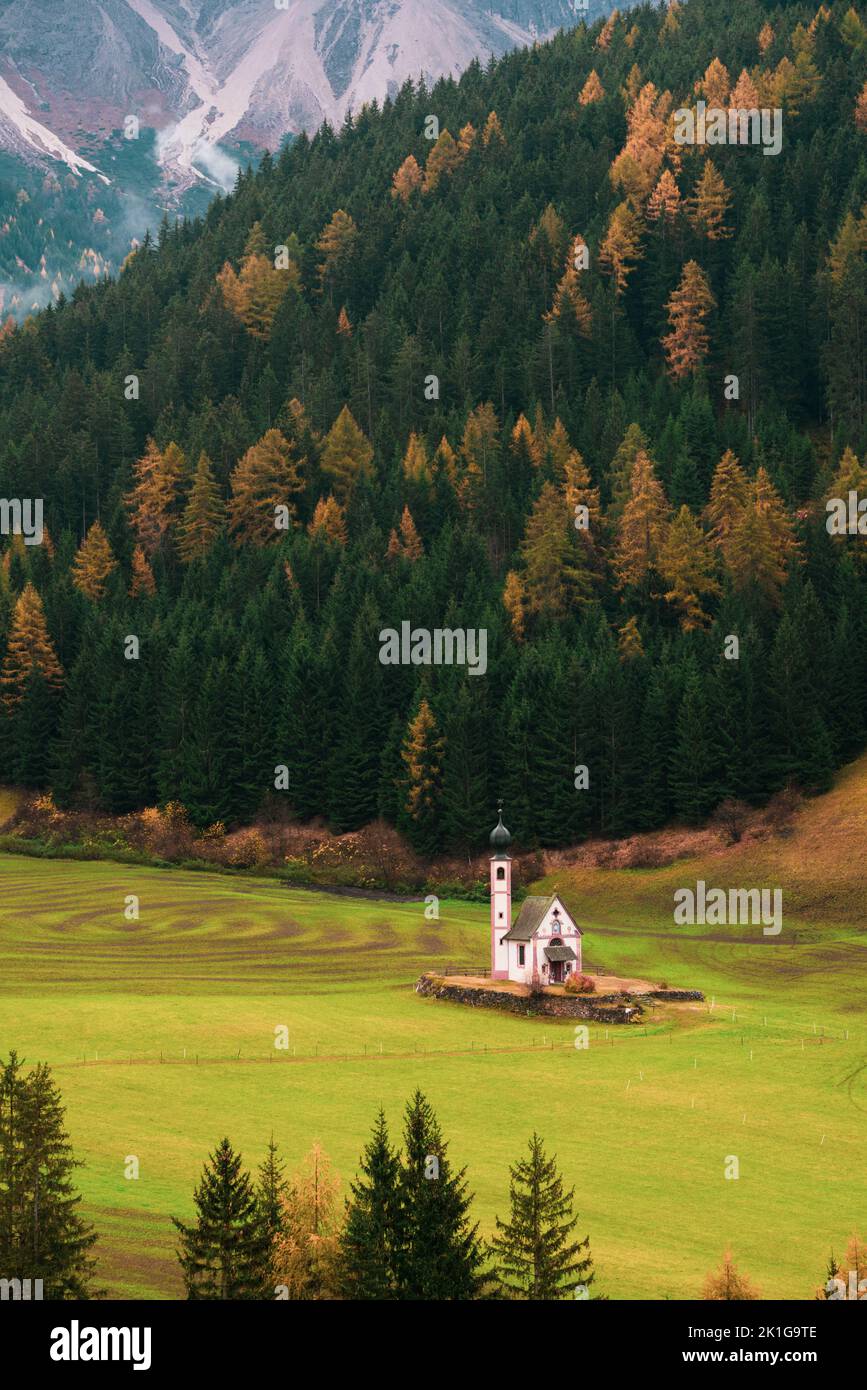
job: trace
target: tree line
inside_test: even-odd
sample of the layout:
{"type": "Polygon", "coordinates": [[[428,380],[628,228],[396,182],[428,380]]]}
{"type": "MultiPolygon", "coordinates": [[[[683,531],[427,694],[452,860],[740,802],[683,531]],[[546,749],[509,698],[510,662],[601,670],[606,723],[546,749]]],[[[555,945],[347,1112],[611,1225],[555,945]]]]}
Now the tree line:
{"type": "Polygon", "coordinates": [[[0,495],[45,498],[48,533],[38,547],[8,538],[0,567],[0,753],[10,781],[51,790],[59,805],[123,812],[179,800],[199,827],[246,822],[274,803],[343,832],[380,816],[400,827],[420,853],[479,845],[496,796],[507,796],[521,842],[554,845],[700,819],[727,797],[759,803],[790,782],[818,792],[865,741],[864,538],[827,534],[826,500],[865,490],[865,360],[859,328],[867,294],[867,29],[848,7],[791,5],[773,14],[754,0],[723,17],[709,0],[630,12],[426,89],[415,86],[267,157],[201,219],[162,226],[111,283],[85,289],[4,335],[0,349],[0,495]],[[783,110],[784,150],[774,159],[751,147],[677,145],[674,111],[699,99],[722,108],[755,101],[783,110]],[[489,673],[379,665],[379,631],[407,620],[417,627],[486,628],[489,673]]]}

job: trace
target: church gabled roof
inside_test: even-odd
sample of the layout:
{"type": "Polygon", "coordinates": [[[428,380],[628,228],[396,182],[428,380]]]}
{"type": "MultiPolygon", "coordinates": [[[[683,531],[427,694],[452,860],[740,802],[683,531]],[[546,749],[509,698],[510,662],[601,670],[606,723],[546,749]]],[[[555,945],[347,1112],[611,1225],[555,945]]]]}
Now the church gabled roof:
{"type": "MultiPolygon", "coordinates": [[[[518,915],[509,932],[504,935],[504,940],[526,941],[531,939],[535,934],[551,906],[559,900],[558,895],[554,894],[547,897],[539,896],[530,896],[525,899],[518,915]]],[[[576,925],[576,929],[580,934],[581,930],[576,925]]]]}

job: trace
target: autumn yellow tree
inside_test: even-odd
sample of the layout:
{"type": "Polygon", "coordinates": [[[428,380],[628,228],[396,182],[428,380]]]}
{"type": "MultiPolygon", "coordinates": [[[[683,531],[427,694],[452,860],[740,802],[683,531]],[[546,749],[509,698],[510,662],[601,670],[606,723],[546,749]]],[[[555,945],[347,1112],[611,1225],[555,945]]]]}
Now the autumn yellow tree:
{"type": "Polygon", "coordinates": [[[583,238],[579,233],[572,242],[564,273],[555,291],[552,308],[542,316],[548,322],[560,321],[565,324],[575,324],[582,336],[589,337],[592,327],[592,308],[580,288],[580,278],[587,263],[586,255],[587,249],[583,238]]]}
{"type": "Polygon", "coordinates": [[[300,290],[300,272],[296,261],[287,255],[278,269],[277,255],[269,259],[261,225],[255,221],[247,239],[239,273],[235,272],[230,263],[226,262],[217,277],[225,305],[234,316],[242,321],[252,336],[264,339],[269,337],[277,310],[288,289],[300,290]]]}
{"type": "Polygon", "coordinates": [[[296,508],[293,497],[303,490],[302,462],[296,457],[291,445],[279,430],[271,429],[246,452],[233,471],[230,478],[229,528],[236,545],[249,544],[262,546],[279,540],[286,530],[278,524],[284,515],[277,509],[285,507],[288,520],[294,523],[296,508]]]}
{"type": "Polygon", "coordinates": [[[599,534],[601,517],[599,488],[593,487],[590,473],[581,454],[572,448],[565,459],[563,485],[567,515],[572,518],[572,525],[580,537],[593,541],[599,534]]]}
{"type": "Polygon", "coordinates": [[[614,560],[614,568],[621,586],[639,587],[648,579],[651,569],[658,569],[660,555],[667,536],[669,508],[662,485],[656,477],[651,459],[644,450],[639,450],[633,469],[631,481],[631,493],[619,523],[614,560]]]}
{"type": "Polygon", "coordinates": [[[708,107],[723,108],[727,107],[731,83],[728,70],[718,57],[714,57],[708,66],[703,77],[695,85],[695,91],[703,96],[708,107]]]}
{"type": "Polygon", "coordinates": [[[373,478],[373,448],[356,422],[348,407],[345,404],[325,439],[320,462],[323,472],[331,479],[334,492],[339,501],[345,502],[360,478],[373,478]]]}
{"type": "Polygon", "coordinates": [[[860,131],[867,133],[867,82],[866,80],[857,99],[855,109],[855,124],[860,131]]]}
{"type": "Polygon", "coordinates": [[[448,130],[444,129],[430,150],[426,161],[423,187],[426,194],[436,189],[442,179],[451,175],[460,165],[464,157],[463,151],[448,130]]]}
{"type": "Polygon", "coordinates": [[[742,520],[744,511],[750,499],[750,483],[737,458],[731,450],[726,450],[715,469],[711,485],[710,496],[705,512],[705,517],[711,528],[711,535],[725,558],[731,536],[742,520]]]}
{"type": "Polygon", "coordinates": [[[90,527],[76,554],[72,567],[72,582],[77,589],[92,601],[99,601],[104,595],[108,578],[117,567],[117,563],[104,530],[97,519],[90,527]]]}
{"type": "Polygon", "coordinates": [[[676,180],[672,171],[666,168],[662,173],[656,186],[652,193],[648,202],[646,213],[648,219],[654,221],[661,220],[665,223],[670,223],[675,221],[681,208],[682,200],[676,180]]]}
{"type": "Polygon", "coordinates": [[[300,1171],[292,1176],[280,1201],[280,1219],[272,1254],[272,1276],[274,1285],[291,1301],[318,1301],[338,1298],[339,1270],[339,1246],[342,1223],[342,1211],[338,1201],[340,1186],[339,1180],[332,1172],[330,1159],[316,1142],[306,1157],[300,1171]]]}
{"type": "Polygon", "coordinates": [[[618,629],[618,651],[621,662],[627,663],[643,656],[644,648],[637,618],[633,615],[629,618],[625,624],[618,629]]]}
{"type": "Polygon", "coordinates": [[[422,696],[416,714],[410,719],[401,750],[401,757],[404,767],[404,825],[416,849],[431,854],[436,843],[437,835],[436,815],[441,793],[444,743],[428,699],[422,696]]]}
{"type": "Polygon", "coordinates": [[[428,456],[427,449],[423,438],[412,432],[409,437],[402,465],[404,477],[430,495],[433,491],[434,479],[434,467],[428,456]]]}
{"type": "Polygon", "coordinates": [[[652,82],[648,82],[641,88],[627,114],[627,137],[624,147],[611,166],[610,177],[615,187],[620,187],[637,212],[644,206],[657,180],[665,152],[666,138],[667,97],[663,100],[652,82]]]}
{"type": "Polygon", "coordinates": [[[605,94],[603,86],[597,72],[593,69],[587,79],[578,98],[579,104],[583,107],[593,104],[603,99],[605,94]]]}
{"type": "Polygon", "coordinates": [[[708,539],[687,506],[682,506],[670,525],[658,558],[658,571],[669,588],[664,597],[677,611],[683,632],[700,629],[708,625],[709,617],[703,606],[703,599],[719,595],[721,588],[714,574],[714,558],[708,539]]]}
{"type": "Polygon", "coordinates": [[[226,509],[220,490],[214,475],[212,462],[206,453],[201,451],[183,513],[179,529],[178,549],[184,564],[204,557],[225,525],[226,509]]]}
{"type": "Polygon", "coordinates": [[[610,523],[616,522],[620,517],[631,494],[633,471],[640,452],[647,452],[649,448],[647,437],[637,422],[632,422],[628,427],[608,469],[608,480],[611,499],[607,511],[607,518],[610,523]]]}
{"type": "Polygon", "coordinates": [[[141,545],[136,545],[133,549],[131,567],[132,571],[129,592],[131,598],[149,597],[154,595],[156,591],[156,584],[152,569],[141,545]]]}
{"type": "Polygon", "coordinates": [[[320,287],[323,292],[332,285],[338,274],[342,272],[351,256],[357,237],[357,227],[352,217],[342,209],[337,209],[315,244],[322,258],[317,267],[320,283],[320,287]]]}
{"type": "Polygon", "coordinates": [[[509,571],[506,576],[503,594],[503,604],[509,617],[512,633],[516,641],[520,642],[524,640],[527,608],[527,597],[526,590],[520,576],[517,571],[509,571]]]}
{"type": "Polygon", "coordinates": [[[490,111],[482,131],[482,143],[485,148],[495,145],[505,146],[506,142],[502,126],[496,111],[490,111]]]}
{"type": "Polygon", "coordinates": [[[720,1267],[706,1276],[701,1297],[706,1301],[750,1301],[759,1300],[761,1296],[760,1292],[752,1283],[748,1275],[739,1271],[733,1260],[731,1250],[726,1250],[720,1267]]]}
{"type": "Polygon", "coordinates": [[[577,546],[572,518],[567,513],[562,494],[551,482],[544,484],[528,519],[520,550],[522,565],[521,579],[526,597],[527,614],[557,619],[563,618],[574,603],[588,600],[592,597],[593,577],[586,554],[577,546]]]}
{"type": "Polygon", "coordinates": [[[423,177],[421,169],[414,155],[408,155],[394,175],[392,186],[392,197],[399,198],[402,203],[407,203],[414,192],[422,188],[423,177]]]}
{"type": "Polygon", "coordinates": [[[63,671],[49,635],[41,598],[32,583],[27,583],[15,604],[12,614],[6,652],[0,672],[0,698],[7,713],[11,712],[23,698],[29,678],[36,671],[53,690],[59,688],[63,678],[63,671]]]}
{"type": "Polygon", "coordinates": [[[618,296],[623,294],[629,277],[641,255],[641,244],[642,222],[634,208],[624,201],[617,206],[612,213],[599,253],[600,264],[608,268],[614,280],[615,291],[618,296]]]}
{"type": "Polygon", "coordinates": [[[688,202],[689,217],[693,227],[709,240],[716,241],[728,238],[731,234],[725,221],[731,198],[730,192],[712,160],[707,159],[694,193],[688,202]]]}
{"type": "Polygon", "coordinates": [[[705,324],[707,317],[716,304],[706,276],[697,262],[691,260],[685,265],[679,286],[673,293],[666,307],[672,331],[662,339],[671,375],[677,380],[695,373],[705,360],[709,345],[709,336],[705,324]]]}
{"type": "Polygon", "coordinates": [[[308,526],[308,534],[314,538],[319,537],[329,542],[346,546],[348,539],[345,510],[336,500],[332,494],[326,499],[320,498],[315,507],[313,517],[308,526]]]}
{"type": "Polygon", "coordinates": [[[422,558],[424,553],[423,545],[408,506],[404,505],[399,527],[401,553],[405,559],[414,562],[422,558]]]}
{"type": "Polygon", "coordinates": [[[790,517],[766,470],[762,466],[751,486],[747,505],[732,531],[723,553],[734,587],[739,590],[756,589],[772,606],[779,606],[791,562],[798,556],[799,548],[790,517]]]}
{"type": "Polygon", "coordinates": [[[177,495],[177,478],[175,472],[152,438],[148,438],[144,455],[134,465],[134,486],[124,499],[129,512],[130,524],[146,554],[151,557],[162,546],[171,526],[177,495]]]}

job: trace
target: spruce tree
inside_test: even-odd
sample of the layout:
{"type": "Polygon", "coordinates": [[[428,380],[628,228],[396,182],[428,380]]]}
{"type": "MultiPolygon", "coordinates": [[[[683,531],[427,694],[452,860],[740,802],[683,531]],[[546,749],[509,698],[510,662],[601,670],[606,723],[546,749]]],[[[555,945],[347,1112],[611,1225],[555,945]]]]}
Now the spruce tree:
{"type": "Polygon", "coordinates": [[[89,1253],[98,1238],[79,1210],[82,1197],[74,1189],[72,1175],[79,1162],[75,1160],[66,1129],[60,1093],[46,1064],[39,1063],[27,1074],[14,1050],[0,1068],[0,1274],[6,1278],[42,1280],[44,1300],[85,1299],[94,1296],[92,1281],[95,1264],[89,1253]]]}
{"type": "Polygon", "coordinates": [[[371,1138],[364,1150],[360,1164],[360,1177],[351,1184],[340,1248],[341,1291],[346,1298],[357,1300],[383,1300],[398,1298],[406,1236],[406,1216],[402,1199],[400,1158],[391,1148],[384,1112],[380,1109],[371,1138]]]}
{"type": "Polygon", "coordinates": [[[510,1219],[504,1222],[497,1218],[497,1232],[491,1242],[491,1251],[496,1263],[499,1282],[506,1297],[533,1300],[554,1300],[567,1298],[580,1286],[587,1288],[594,1279],[588,1236],[581,1240],[571,1240],[579,1219],[573,1208],[574,1188],[565,1193],[555,1159],[546,1156],[541,1138],[534,1132],[529,1142],[529,1155],[510,1167],[510,1219]]]}
{"type": "Polygon", "coordinates": [[[404,1151],[399,1190],[406,1221],[406,1239],[400,1264],[399,1295],[402,1300],[469,1300],[480,1295],[483,1252],[477,1236],[477,1225],[471,1224],[469,1212],[472,1200],[465,1179],[465,1169],[453,1171],[434,1110],[418,1088],[405,1112],[404,1151]]]}
{"type": "Polygon", "coordinates": [[[186,1295],[189,1300],[255,1300],[269,1297],[272,1291],[269,1266],[271,1234],[249,1174],[241,1169],[241,1156],[235,1153],[228,1139],[224,1138],[204,1166],[201,1180],[194,1193],[196,1220],[188,1225],[173,1217],[173,1222],[181,1237],[178,1257],[183,1273],[186,1295]]]}

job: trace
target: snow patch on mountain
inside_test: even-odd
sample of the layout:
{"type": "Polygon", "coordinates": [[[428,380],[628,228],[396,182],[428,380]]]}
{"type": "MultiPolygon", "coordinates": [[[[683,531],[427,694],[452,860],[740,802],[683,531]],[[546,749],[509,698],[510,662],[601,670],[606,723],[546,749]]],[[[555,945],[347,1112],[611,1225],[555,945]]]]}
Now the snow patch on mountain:
{"type": "Polygon", "coordinates": [[[22,100],[2,77],[0,77],[0,127],[4,134],[3,145],[8,148],[20,148],[23,144],[25,154],[28,149],[35,152],[41,157],[47,156],[65,163],[77,177],[84,171],[95,174],[106,184],[111,181],[95,167],[80,156],[48,128],[32,116],[22,100]]]}

